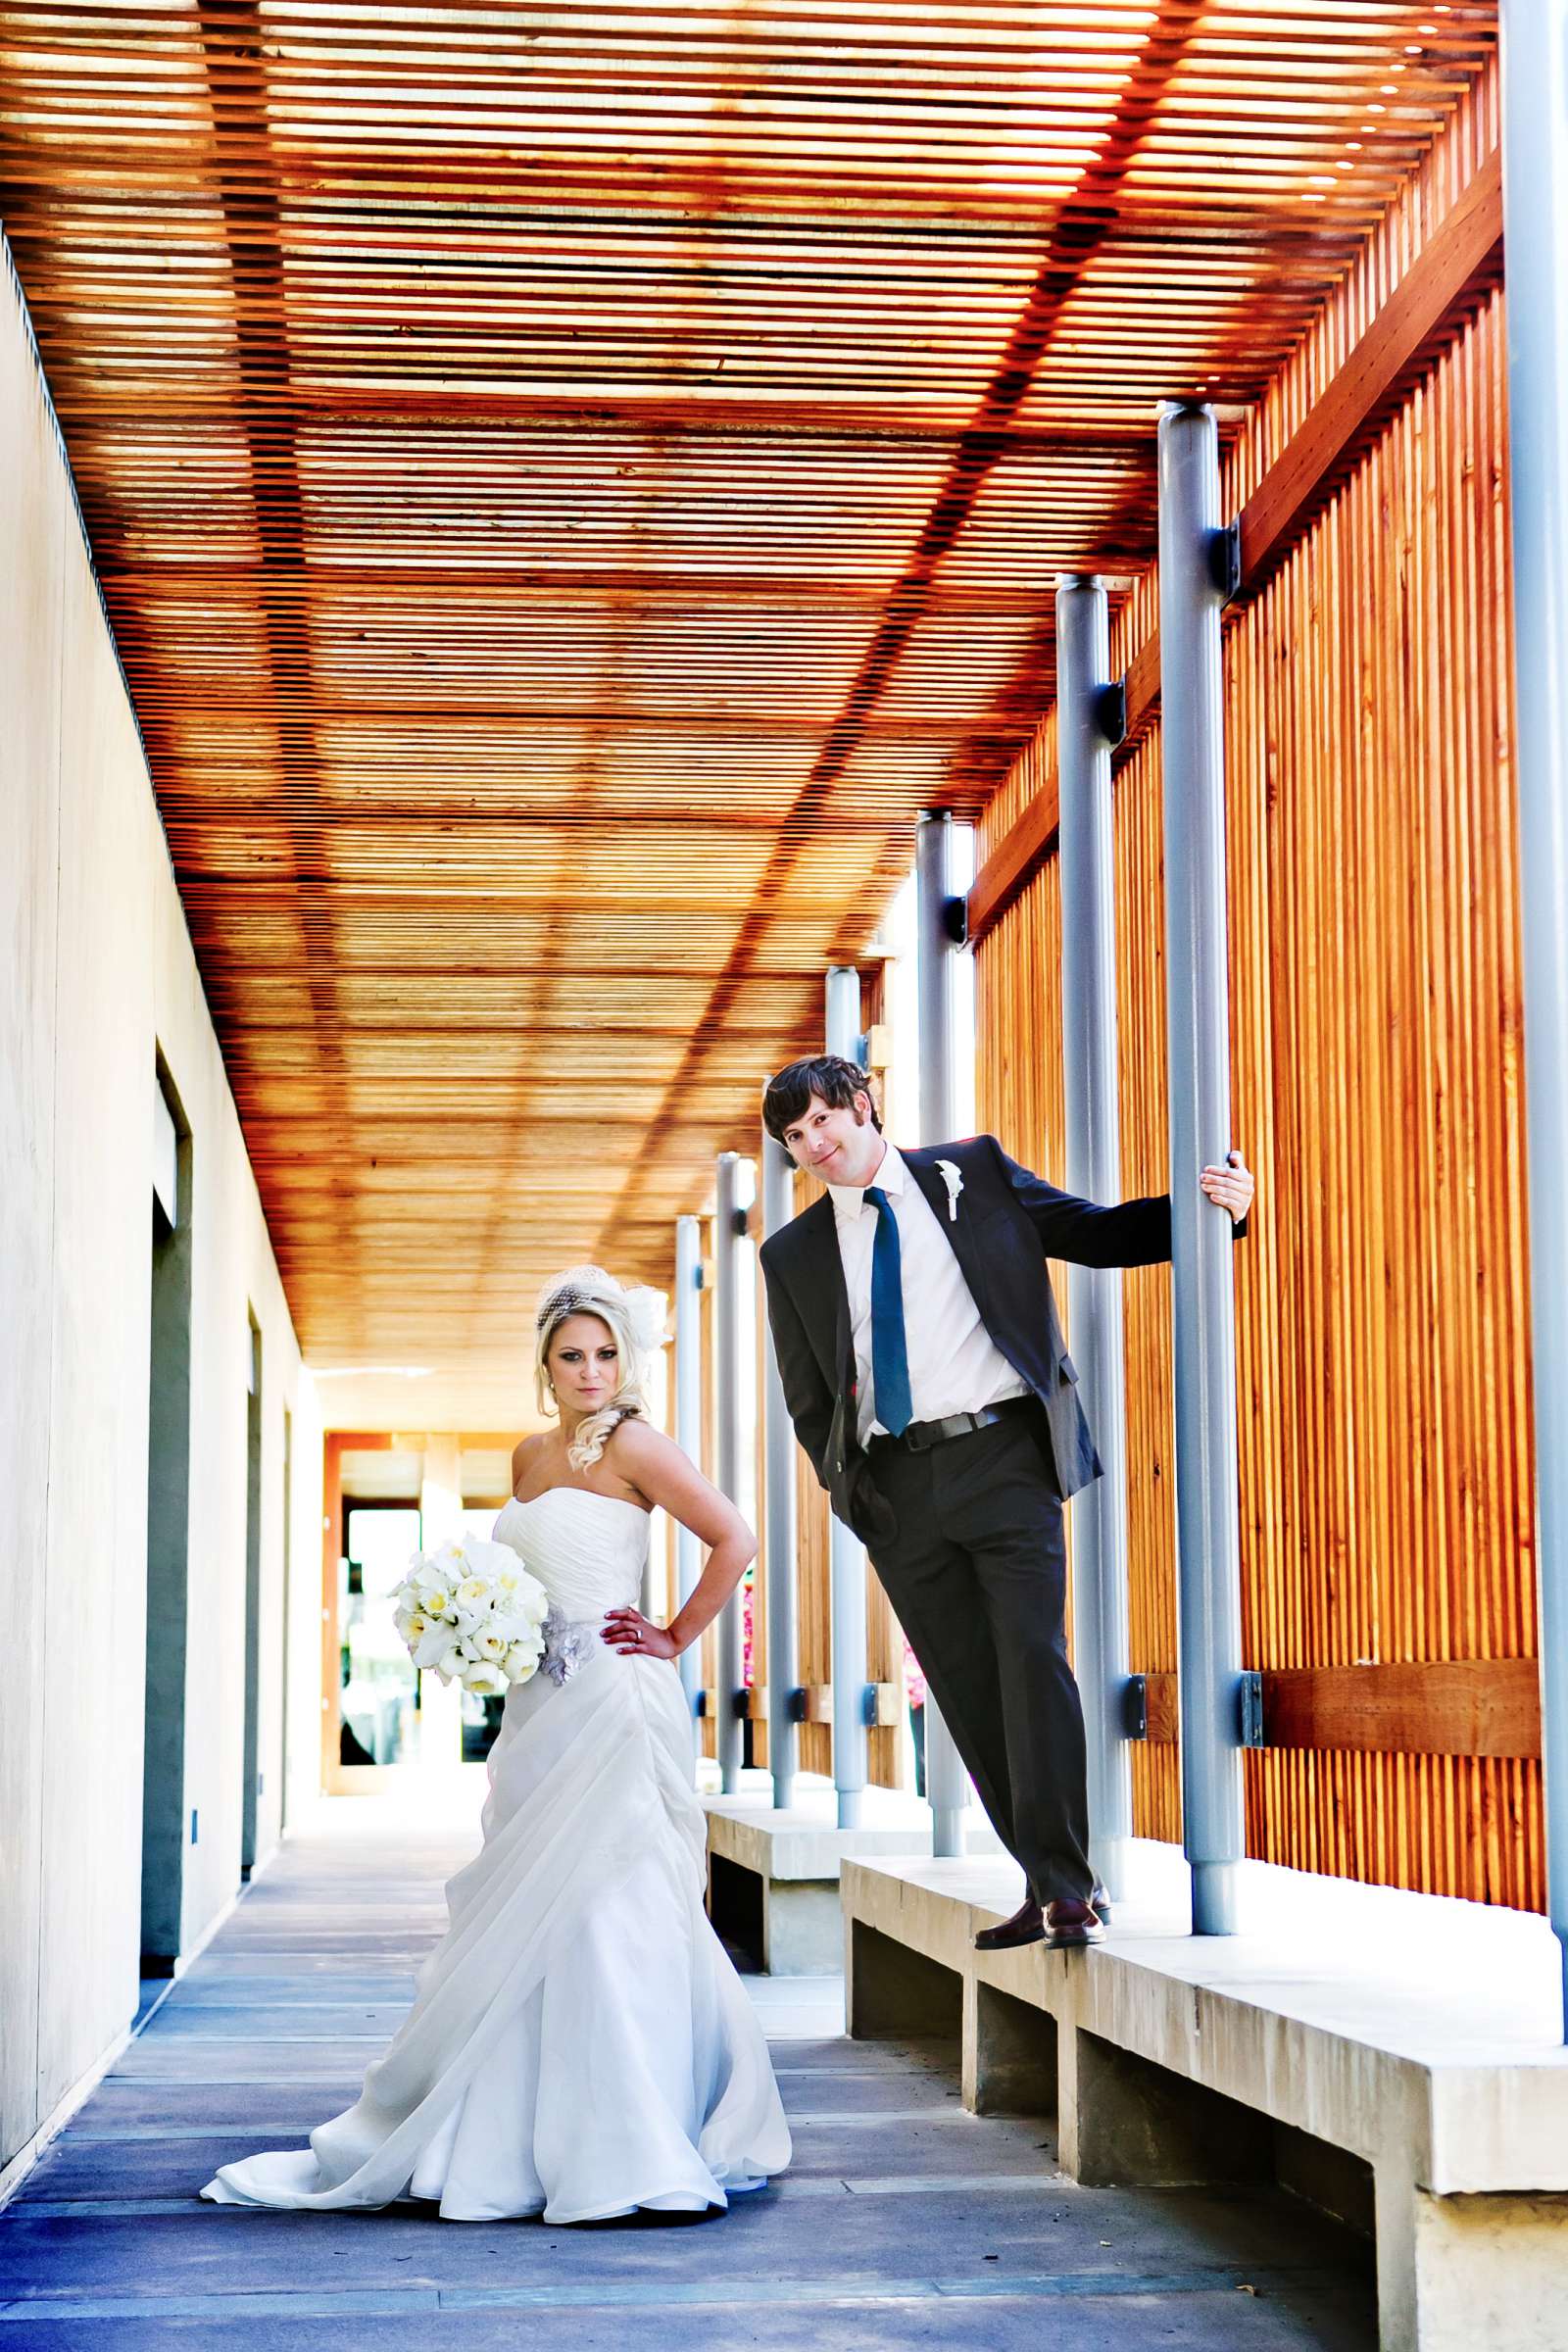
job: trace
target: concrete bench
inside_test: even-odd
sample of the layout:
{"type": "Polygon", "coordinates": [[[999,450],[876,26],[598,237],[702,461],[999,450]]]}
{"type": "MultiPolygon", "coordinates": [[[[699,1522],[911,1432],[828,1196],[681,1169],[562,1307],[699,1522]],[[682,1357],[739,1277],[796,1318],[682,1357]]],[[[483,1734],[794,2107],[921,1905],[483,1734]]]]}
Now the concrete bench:
{"type": "MultiPolygon", "coordinates": [[[[710,1915],[718,1932],[755,1954],[765,1973],[782,1976],[836,1975],[842,1966],[843,1927],[839,1896],[840,1870],[846,1856],[930,1855],[932,1813],[923,1799],[876,1787],[863,1791],[862,1824],[852,1831],[837,1828],[837,1798],[832,1784],[818,1775],[799,1776],[796,1803],[784,1812],[772,1810],[770,1778],[748,1771],[740,1793],[727,1797],[707,1793],[710,1915]]],[[[977,1807],[970,1806],[967,1833],[970,1853],[995,1857],[1000,1843],[977,1807]]]]}
{"type": "Polygon", "coordinates": [[[975,1953],[971,1936],[1014,1907],[1017,1871],[986,1861],[847,1857],[842,1870],[849,2030],[858,2036],[961,2035],[963,2098],[972,2111],[1057,2114],[1060,2167],[1071,2179],[1100,2185],[1274,2179],[1375,2237],[1382,2352],[1568,2352],[1568,2055],[1560,2041],[1559,1950],[1545,1922],[1525,1915],[1246,1864],[1244,1936],[1195,1939],[1187,1932],[1186,1870],[1178,1852],[1139,1841],[1129,1893],[1103,1945],[1074,1952],[975,1953]]]}

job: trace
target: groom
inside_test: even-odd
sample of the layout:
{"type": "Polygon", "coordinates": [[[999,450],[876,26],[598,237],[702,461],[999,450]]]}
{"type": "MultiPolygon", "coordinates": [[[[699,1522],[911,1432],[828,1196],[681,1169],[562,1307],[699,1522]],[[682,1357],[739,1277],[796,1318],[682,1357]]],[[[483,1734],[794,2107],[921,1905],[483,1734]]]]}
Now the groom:
{"type": "MultiPolygon", "coordinates": [[[[795,1061],[766,1087],[764,1126],[829,1191],[762,1245],[761,1259],[782,1387],[798,1437],[841,1519],[863,1541],[997,1832],[1026,1872],[1026,1900],[1012,1919],[976,1936],[981,1948],[1095,1943],[1104,1932],[1091,1900],[1083,1713],[1065,1649],[1063,1501],[1100,1473],[1045,1265],[1050,1256],[1099,1267],[1158,1263],[1171,1255],[1169,1196],[1101,1207],[1063,1193],[1010,1160],[990,1135],[901,1152],[884,1139],[865,1071],[836,1055],[795,1061]]],[[[1198,1179],[1208,1200],[1242,1226],[1254,1182],[1235,1152],[1198,1179]]]]}

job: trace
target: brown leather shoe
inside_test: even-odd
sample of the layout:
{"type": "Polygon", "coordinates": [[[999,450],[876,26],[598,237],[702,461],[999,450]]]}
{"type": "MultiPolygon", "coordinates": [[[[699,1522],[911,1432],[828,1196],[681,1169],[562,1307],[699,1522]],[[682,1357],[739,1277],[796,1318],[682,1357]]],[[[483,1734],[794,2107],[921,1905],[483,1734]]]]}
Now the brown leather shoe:
{"type": "Polygon", "coordinates": [[[1093,1905],[1083,1900],[1057,1899],[1049,1904],[1045,1913],[1044,1938],[1049,1948],[1060,1949],[1102,1942],[1104,1930],[1093,1905]]]}
{"type": "Polygon", "coordinates": [[[1031,1893],[1011,1917],[996,1927],[979,1931],[973,1938],[973,1948],[982,1951],[1008,1949],[1031,1944],[1046,1938],[1046,1925],[1040,1906],[1031,1893]]]}

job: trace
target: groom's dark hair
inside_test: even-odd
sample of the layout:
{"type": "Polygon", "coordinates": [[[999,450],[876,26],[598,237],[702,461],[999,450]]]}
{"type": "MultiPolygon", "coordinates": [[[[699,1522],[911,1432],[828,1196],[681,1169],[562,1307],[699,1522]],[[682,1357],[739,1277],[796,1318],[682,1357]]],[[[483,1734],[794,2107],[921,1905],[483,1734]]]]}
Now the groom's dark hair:
{"type": "Polygon", "coordinates": [[[831,1108],[852,1107],[858,1094],[864,1093],[870,1102],[872,1123],[880,1132],[881,1122],[869,1074],[856,1062],[832,1054],[797,1060],[776,1074],[766,1085],[762,1107],[763,1123],[769,1135],[782,1144],[787,1130],[803,1116],[813,1095],[831,1108]]]}

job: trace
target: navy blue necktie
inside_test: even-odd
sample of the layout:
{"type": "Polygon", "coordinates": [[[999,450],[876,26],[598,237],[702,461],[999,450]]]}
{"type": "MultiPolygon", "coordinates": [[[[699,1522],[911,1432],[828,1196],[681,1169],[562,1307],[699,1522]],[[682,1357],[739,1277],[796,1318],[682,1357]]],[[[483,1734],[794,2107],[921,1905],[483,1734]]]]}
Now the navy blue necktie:
{"type": "Polygon", "coordinates": [[[894,1437],[901,1435],[912,1419],[902,1287],[901,1245],[893,1208],[885,1190],[875,1186],[866,1188],[864,1196],[877,1209],[877,1224],[873,1247],[870,1284],[872,1378],[876,1420],[894,1437]]]}

